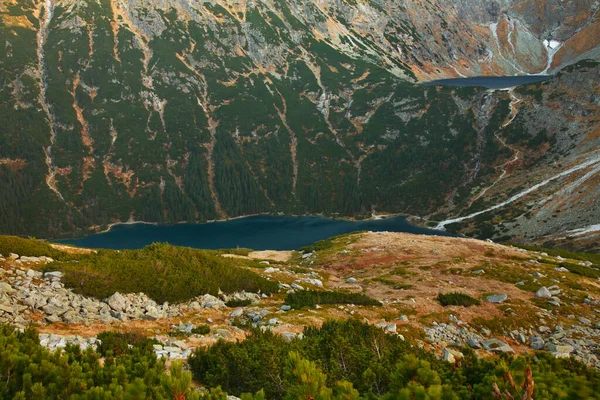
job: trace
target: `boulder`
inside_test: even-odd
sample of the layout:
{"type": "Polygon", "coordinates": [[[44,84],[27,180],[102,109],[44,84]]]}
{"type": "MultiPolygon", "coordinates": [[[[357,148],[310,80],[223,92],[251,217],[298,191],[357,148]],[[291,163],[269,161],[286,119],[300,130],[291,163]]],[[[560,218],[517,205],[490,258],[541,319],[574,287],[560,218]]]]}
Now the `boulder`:
{"type": "Polygon", "coordinates": [[[347,283],[357,283],[358,281],[358,280],[352,277],[351,277],[347,279],[346,282],[347,283]]]}
{"type": "Polygon", "coordinates": [[[46,315],[44,319],[49,323],[56,323],[61,321],[60,317],[54,314],[50,314],[52,315],[46,315]]]}
{"type": "Polygon", "coordinates": [[[549,343],[546,348],[554,357],[559,358],[568,358],[573,351],[573,347],[569,345],[560,345],[552,343],[549,343]]]}
{"type": "Polygon", "coordinates": [[[217,309],[225,307],[225,302],[221,300],[216,297],[209,294],[205,294],[198,299],[203,309],[204,308],[213,309],[217,309]]]}
{"type": "Polygon", "coordinates": [[[243,308],[239,308],[230,313],[230,317],[234,318],[243,315],[244,310],[243,308]]]}
{"type": "Polygon", "coordinates": [[[318,279],[308,278],[304,278],[303,281],[307,283],[311,284],[318,287],[323,287],[323,285],[322,281],[318,279]]]}
{"type": "Polygon", "coordinates": [[[509,345],[497,339],[489,339],[481,342],[482,346],[488,351],[496,353],[513,353],[514,351],[509,345]]]}
{"type": "Polygon", "coordinates": [[[546,333],[551,332],[551,328],[542,325],[537,328],[538,332],[542,333],[546,333]]]}
{"type": "Polygon", "coordinates": [[[0,304],[0,311],[3,312],[11,314],[14,314],[16,311],[14,307],[9,305],[0,304]]]}
{"type": "Polygon", "coordinates": [[[126,298],[118,292],[117,292],[105,300],[112,310],[119,312],[120,311],[125,311],[128,305],[127,302],[126,298]]]}
{"type": "Polygon", "coordinates": [[[561,306],[560,299],[556,298],[557,297],[551,297],[547,302],[547,303],[556,307],[557,307],[561,306]]]}
{"type": "Polygon", "coordinates": [[[184,333],[191,334],[193,329],[195,329],[196,326],[194,324],[190,323],[181,323],[177,326],[177,330],[184,333]]]}
{"type": "Polygon", "coordinates": [[[530,340],[530,347],[536,350],[543,350],[545,346],[545,342],[542,337],[536,336],[531,336],[529,340],[530,340]]]}
{"type": "Polygon", "coordinates": [[[460,352],[452,349],[446,348],[445,347],[442,351],[442,359],[447,362],[452,364],[456,363],[456,361],[463,358],[465,356],[460,352]]]}
{"type": "Polygon", "coordinates": [[[494,295],[488,296],[486,299],[487,302],[493,303],[500,304],[507,300],[508,296],[507,294],[496,294],[494,295]]]}
{"type": "Polygon", "coordinates": [[[291,310],[292,308],[291,306],[287,305],[286,306],[285,304],[280,307],[280,310],[286,312],[291,310]]]}
{"type": "Polygon", "coordinates": [[[38,278],[42,276],[43,275],[39,272],[35,270],[31,269],[30,269],[26,272],[26,276],[32,278],[38,278]]]}
{"type": "Polygon", "coordinates": [[[48,304],[44,306],[43,305],[42,310],[47,314],[52,314],[60,316],[69,310],[65,306],[61,306],[52,304],[48,304]]]}
{"type": "Polygon", "coordinates": [[[385,327],[385,331],[389,333],[396,333],[397,331],[397,325],[392,323],[391,324],[387,324],[385,327]]]}
{"type": "Polygon", "coordinates": [[[4,282],[0,282],[0,295],[3,293],[10,294],[14,293],[15,290],[13,288],[10,284],[4,282]]]}
{"type": "Polygon", "coordinates": [[[122,321],[127,321],[127,317],[125,313],[124,312],[120,312],[113,310],[111,310],[110,313],[111,316],[116,319],[122,321]]]}
{"type": "Polygon", "coordinates": [[[479,340],[475,338],[472,337],[467,340],[467,344],[472,348],[476,349],[480,349],[481,348],[481,344],[479,340]]]}
{"type": "Polygon", "coordinates": [[[44,275],[45,278],[53,279],[54,278],[60,279],[63,275],[63,273],[59,271],[54,271],[50,272],[46,272],[44,275]]]}
{"type": "Polygon", "coordinates": [[[552,297],[552,293],[545,287],[541,287],[536,293],[536,297],[541,298],[546,298],[548,299],[552,297]]]}

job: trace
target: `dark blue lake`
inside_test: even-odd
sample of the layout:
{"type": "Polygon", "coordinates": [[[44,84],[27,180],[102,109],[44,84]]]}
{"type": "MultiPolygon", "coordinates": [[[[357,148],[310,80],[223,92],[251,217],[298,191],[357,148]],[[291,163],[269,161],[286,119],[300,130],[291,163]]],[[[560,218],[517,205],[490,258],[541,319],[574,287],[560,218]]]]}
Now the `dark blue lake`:
{"type": "Polygon", "coordinates": [[[551,75],[528,75],[524,76],[505,76],[499,77],[487,76],[464,78],[442,79],[423,83],[424,86],[451,86],[462,87],[469,86],[484,87],[490,89],[505,89],[522,85],[545,81],[551,78],[551,75]]]}
{"type": "Polygon", "coordinates": [[[117,225],[108,231],[79,239],[63,240],[58,242],[91,248],[130,249],[141,248],[154,242],[168,242],[174,245],[208,249],[243,247],[258,250],[294,250],[332,236],[361,230],[406,232],[411,233],[450,236],[448,233],[416,226],[409,223],[402,217],[392,217],[379,220],[351,221],[318,217],[300,217],[256,216],[225,221],[197,224],[182,224],[163,226],[144,224],[117,225]]]}

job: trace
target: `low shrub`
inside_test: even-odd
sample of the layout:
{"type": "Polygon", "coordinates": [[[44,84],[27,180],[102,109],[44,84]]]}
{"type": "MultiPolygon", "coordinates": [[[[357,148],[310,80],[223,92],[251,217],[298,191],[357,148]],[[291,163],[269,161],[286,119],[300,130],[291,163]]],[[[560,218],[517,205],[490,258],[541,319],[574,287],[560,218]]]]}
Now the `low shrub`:
{"type": "Polygon", "coordinates": [[[51,263],[46,269],[57,269],[63,272],[63,283],[78,293],[102,299],[116,292],[125,293],[135,293],[142,292],[158,302],[181,302],[205,294],[218,295],[220,289],[223,293],[232,293],[241,291],[270,294],[279,291],[278,284],[264,278],[244,267],[248,261],[224,258],[212,251],[201,250],[156,243],[139,250],[103,250],[85,257],[76,262],[51,263]]]}
{"type": "Polygon", "coordinates": [[[285,303],[295,309],[299,309],[305,307],[313,307],[318,304],[345,304],[366,305],[381,306],[382,304],[378,301],[372,298],[362,294],[330,291],[296,291],[298,292],[288,294],[285,303]]]}
{"type": "Polygon", "coordinates": [[[211,329],[209,325],[203,324],[192,329],[191,333],[194,334],[202,335],[206,335],[210,333],[211,329]]]}
{"type": "Polygon", "coordinates": [[[449,305],[458,306],[463,306],[467,307],[480,304],[480,301],[466,294],[458,292],[451,292],[453,293],[442,294],[440,293],[437,298],[441,305],[446,306],[451,306],[449,305]]]}
{"type": "Polygon", "coordinates": [[[117,356],[123,354],[130,354],[132,349],[135,348],[140,349],[144,353],[153,352],[153,345],[161,343],[156,340],[148,338],[138,333],[126,332],[105,331],[97,335],[98,340],[101,342],[96,350],[103,356],[117,356]]]}
{"type": "Polygon", "coordinates": [[[593,268],[570,263],[561,263],[560,266],[566,268],[572,273],[594,279],[600,278],[600,270],[593,268]]]}
{"type": "Polygon", "coordinates": [[[234,308],[237,307],[241,307],[250,305],[252,302],[252,301],[248,299],[244,300],[240,300],[234,299],[226,302],[225,305],[228,307],[234,308]]]}

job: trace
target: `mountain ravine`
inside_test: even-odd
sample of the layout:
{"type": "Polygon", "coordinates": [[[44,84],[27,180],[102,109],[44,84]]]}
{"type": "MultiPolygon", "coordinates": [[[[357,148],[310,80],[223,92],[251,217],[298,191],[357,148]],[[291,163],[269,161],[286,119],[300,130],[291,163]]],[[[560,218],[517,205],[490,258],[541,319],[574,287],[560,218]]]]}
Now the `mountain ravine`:
{"type": "Polygon", "coordinates": [[[238,1],[142,0],[36,1],[0,0],[0,219],[0,233],[60,237],[88,234],[117,221],[140,220],[164,223],[208,220],[260,213],[322,214],[361,217],[376,213],[406,213],[425,223],[483,237],[554,243],[570,247],[592,249],[600,215],[598,184],[600,127],[599,58],[600,31],[599,2],[475,1],[238,1]],[[422,87],[421,82],[447,77],[555,73],[552,80],[507,91],[466,88],[422,87]]]}

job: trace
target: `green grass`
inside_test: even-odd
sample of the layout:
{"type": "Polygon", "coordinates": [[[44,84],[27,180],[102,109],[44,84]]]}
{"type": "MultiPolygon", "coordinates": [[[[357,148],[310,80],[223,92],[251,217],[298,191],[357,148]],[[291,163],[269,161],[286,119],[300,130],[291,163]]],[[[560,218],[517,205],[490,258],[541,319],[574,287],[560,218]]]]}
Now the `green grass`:
{"type": "Polygon", "coordinates": [[[475,305],[480,305],[480,301],[466,294],[458,292],[451,292],[453,293],[442,294],[440,293],[437,298],[441,305],[446,306],[462,306],[467,307],[475,305]]]}
{"type": "Polygon", "coordinates": [[[328,291],[298,291],[287,296],[285,303],[295,309],[300,309],[304,307],[313,307],[317,305],[332,304],[343,304],[366,305],[381,306],[380,302],[372,298],[362,294],[328,291]]]}
{"type": "Polygon", "coordinates": [[[220,254],[231,254],[243,256],[248,256],[250,252],[254,251],[253,250],[248,248],[225,248],[223,249],[219,249],[215,251],[219,253],[220,254]]]}
{"type": "Polygon", "coordinates": [[[315,242],[314,244],[302,247],[298,250],[306,253],[308,252],[329,250],[342,244],[339,240],[345,239],[347,240],[343,243],[344,247],[356,241],[356,239],[349,241],[348,236],[356,234],[362,232],[360,231],[334,236],[330,238],[315,242]]]}
{"type": "Polygon", "coordinates": [[[273,293],[278,291],[277,283],[269,281],[246,268],[248,261],[224,258],[211,251],[172,246],[167,244],[153,244],[141,250],[125,250],[119,251],[103,250],[85,257],[76,262],[50,263],[45,269],[60,270],[64,273],[63,283],[78,293],[102,299],[116,292],[127,293],[143,292],[158,302],[180,302],[207,293],[218,296],[219,290],[225,293],[231,293],[239,291],[273,293]]]}
{"type": "Polygon", "coordinates": [[[67,253],[53,248],[49,243],[31,238],[22,238],[14,236],[0,236],[0,254],[7,256],[12,252],[21,256],[46,256],[58,261],[63,261],[72,260],[81,256],[79,256],[67,253]]]}
{"type": "Polygon", "coordinates": [[[561,263],[560,266],[566,268],[572,273],[594,279],[600,278],[600,270],[576,264],[570,263],[561,263]]]}

